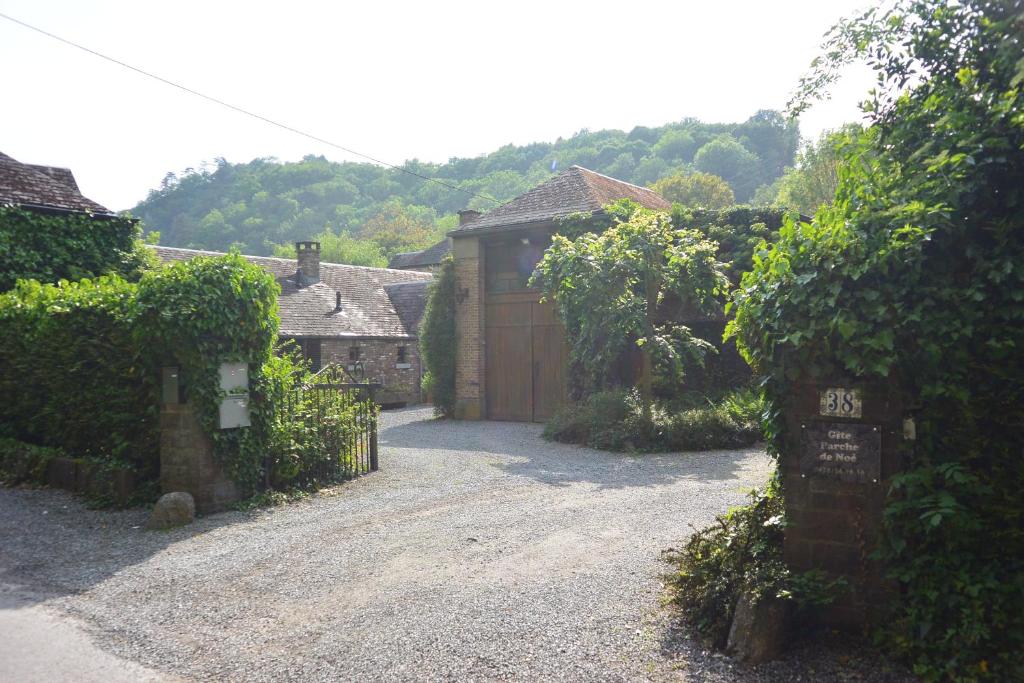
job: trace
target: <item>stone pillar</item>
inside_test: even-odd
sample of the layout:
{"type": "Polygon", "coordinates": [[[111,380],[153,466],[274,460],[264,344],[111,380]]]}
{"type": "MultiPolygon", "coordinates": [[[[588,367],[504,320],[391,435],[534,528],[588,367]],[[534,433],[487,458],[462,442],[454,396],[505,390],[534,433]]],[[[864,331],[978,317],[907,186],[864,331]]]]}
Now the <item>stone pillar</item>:
{"type": "Polygon", "coordinates": [[[796,572],[819,568],[832,576],[845,576],[850,588],[838,601],[820,611],[819,618],[826,625],[854,629],[868,625],[890,596],[891,587],[883,580],[878,565],[869,558],[877,547],[890,478],[902,468],[902,455],[909,442],[905,441],[901,399],[895,387],[863,384],[849,379],[797,383],[785,405],[786,425],[780,468],[786,505],[785,560],[796,572]],[[846,389],[850,392],[840,392],[833,403],[831,389],[846,389]]]}
{"type": "Polygon", "coordinates": [[[484,254],[478,236],[453,238],[453,253],[455,265],[456,295],[456,328],[457,348],[455,390],[456,397],[455,418],[478,420],[486,417],[485,393],[484,274],[484,254]]]}
{"type": "Polygon", "coordinates": [[[233,481],[224,474],[214,458],[212,442],[201,428],[189,403],[163,403],[160,409],[160,477],[162,493],[182,491],[192,494],[198,514],[207,514],[227,509],[242,497],[233,481]]]}

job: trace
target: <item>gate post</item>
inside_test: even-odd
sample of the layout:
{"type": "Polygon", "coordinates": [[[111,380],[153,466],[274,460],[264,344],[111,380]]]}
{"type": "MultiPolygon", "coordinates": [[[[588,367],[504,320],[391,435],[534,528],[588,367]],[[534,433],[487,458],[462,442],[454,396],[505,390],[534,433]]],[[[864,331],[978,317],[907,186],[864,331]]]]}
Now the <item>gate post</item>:
{"type": "Polygon", "coordinates": [[[797,572],[820,568],[832,577],[845,577],[849,587],[834,603],[822,609],[819,618],[823,624],[858,629],[872,622],[874,608],[882,606],[892,587],[884,581],[877,563],[870,558],[878,544],[890,478],[902,469],[904,442],[903,405],[895,383],[869,384],[846,378],[826,381],[809,379],[794,384],[785,402],[785,432],[779,468],[785,498],[786,518],[784,553],[787,564],[797,572]]]}

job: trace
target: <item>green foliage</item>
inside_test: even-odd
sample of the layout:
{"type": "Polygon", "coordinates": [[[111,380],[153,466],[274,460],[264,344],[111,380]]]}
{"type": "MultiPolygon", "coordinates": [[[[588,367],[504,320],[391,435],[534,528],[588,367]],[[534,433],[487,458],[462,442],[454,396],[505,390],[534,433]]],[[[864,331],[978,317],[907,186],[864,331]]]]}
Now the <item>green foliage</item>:
{"type": "Polygon", "coordinates": [[[236,253],[215,257],[199,257],[147,273],[139,283],[138,302],[140,314],[136,337],[141,348],[146,348],[165,365],[178,365],[187,384],[189,401],[194,404],[199,424],[212,438],[216,455],[229,476],[246,489],[254,487],[261,472],[266,441],[269,437],[273,415],[272,393],[264,375],[266,363],[272,358],[278,329],[277,298],[280,291],[274,278],[236,253]],[[218,426],[219,405],[222,397],[219,381],[219,365],[224,362],[246,362],[249,367],[251,428],[220,430],[218,426]]]}
{"type": "Polygon", "coordinates": [[[724,179],[708,173],[695,172],[691,173],[682,173],[663,178],[652,185],[652,189],[668,201],[686,206],[713,209],[722,209],[735,204],[735,197],[732,189],[724,179]]]}
{"type": "Polygon", "coordinates": [[[797,574],[788,569],[781,555],[784,529],[784,503],[774,480],[762,491],[751,492],[749,504],[734,508],[723,516],[718,516],[714,524],[693,534],[682,550],[667,553],[666,559],[674,568],[667,578],[674,603],[679,607],[682,615],[701,635],[717,648],[724,649],[739,598],[748,595],[756,600],[771,598],[793,601],[798,608],[806,609],[828,604],[845,588],[844,582],[827,579],[823,572],[814,571],[797,574]]]}
{"type": "Polygon", "coordinates": [[[143,269],[151,264],[152,257],[139,241],[141,230],[135,221],[125,216],[106,217],[75,213],[49,213],[0,204],[0,291],[11,289],[18,279],[34,279],[46,283],[55,283],[61,279],[75,280],[109,274],[119,274],[129,279],[137,279],[143,269]]]}
{"type": "Polygon", "coordinates": [[[262,373],[263,401],[271,407],[268,432],[262,447],[266,451],[265,474],[272,488],[279,491],[315,490],[355,475],[358,470],[357,457],[365,463],[370,454],[361,451],[363,444],[356,445],[361,415],[376,420],[379,408],[369,400],[361,400],[352,392],[315,389],[316,379],[303,361],[293,342],[289,341],[264,363],[262,373]]]}
{"type": "Polygon", "coordinates": [[[730,185],[739,201],[749,201],[758,185],[760,161],[759,157],[730,136],[723,135],[715,138],[700,148],[694,156],[694,166],[697,170],[723,178],[730,185]]]}
{"type": "Polygon", "coordinates": [[[725,271],[734,284],[738,284],[741,273],[751,270],[753,263],[753,256],[763,242],[770,243],[774,242],[787,215],[797,215],[787,209],[740,205],[721,210],[696,209],[674,204],[672,211],[673,225],[681,229],[694,229],[719,245],[718,259],[726,265],[725,271]]]}
{"type": "Polygon", "coordinates": [[[1024,357],[1017,348],[1024,337],[1024,65],[1022,3],[977,1],[954,5],[936,0],[907,0],[889,12],[875,9],[835,27],[813,72],[804,80],[798,109],[834,79],[846,62],[864,57],[879,75],[879,86],[866,106],[873,124],[846,148],[835,202],[809,223],[787,222],[774,245],[761,247],[736,294],[735,332],[741,349],[761,375],[775,422],[790,384],[799,377],[851,377],[895,383],[915,410],[918,438],[907,457],[908,471],[893,483],[879,558],[903,592],[883,630],[883,640],[913,662],[916,673],[926,680],[1009,680],[1023,676],[1018,654],[1024,647],[1024,480],[1019,437],[1024,421],[1024,357]]]}
{"type": "Polygon", "coordinates": [[[333,163],[319,156],[308,156],[298,163],[279,163],[271,159],[258,159],[245,164],[231,164],[222,159],[207,168],[187,169],[180,177],[169,173],[162,184],[133,210],[151,230],[159,230],[165,245],[225,251],[235,245],[246,253],[270,254],[275,245],[286,245],[327,231],[376,244],[387,256],[428,246],[440,240],[443,232],[458,225],[454,213],[465,208],[489,211],[494,203],[466,193],[484,194],[503,203],[551,177],[554,171],[575,164],[643,186],[690,168],[695,151],[717,136],[727,136],[756,160],[748,180],[755,187],[771,183],[793,162],[798,134],[795,125],[775,112],[760,112],[739,124],[709,124],[690,119],[653,128],[637,129],[628,134],[619,130],[585,131],[550,144],[508,145],[478,158],[454,158],[440,165],[409,160],[407,169],[464,189],[460,192],[373,164],[333,163]]]}
{"type": "Polygon", "coordinates": [[[724,292],[727,282],[715,257],[718,247],[694,230],[674,230],[668,215],[634,206],[628,220],[614,214],[614,225],[599,235],[585,232],[574,240],[556,234],[531,280],[553,300],[568,333],[571,359],[585,393],[605,388],[617,362],[629,348],[639,348],[644,364],[641,380],[641,393],[645,414],[649,413],[653,367],[656,362],[661,374],[676,377],[681,374],[684,358],[700,356],[712,345],[692,335],[689,328],[659,316],[659,309],[670,303],[683,305],[697,312],[714,310],[716,296],[724,292]]]}
{"type": "MultiPolygon", "coordinates": [[[[322,262],[372,267],[387,267],[387,259],[378,245],[371,241],[362,241],[345,234],[337,235],[327,230],[311,237],[310,240],[319,241],[321,245],[321,252],[320,257],[322,262]]],[[[273,256],[291,259],[296,259],[295,244],[282,244],[273,246],[273,256]]]]}
{"type": "Polygon", "coordinates": [[[48,466],[55,458],[68,457],[61,449],[27,444],[12,438],[0,437],[0,483],[7,485],[15,485],[24,484],[41,485],[45,484],[48,466]]]}
{"type": "Polygon", "coordinates": [[[841,159],[841,148],[851,142],[860,132],[860,126],[851,125],[837,131],[825,131],[816,141],[808,143],[798,153],[795,167],[787,168],[784,174],[771,185],[759,188],[754,198],[755,203],[777,205],[796,210],[811,216],[820,206],[832,204],[838,185],[838,169],[841,159]]]}
{"type": "Polygon", "coordinates": [[[426,307],[420,329],[419,340],[421,357],[428,374],[424,379],[424,388],[431,395],[436,413],[450,417],[454,415],[455,401],[456,335],[455,310],[456,304],[456,287],[454,261],[449,255],[444,260],[429,289],[426,307]]]}
{"type": "Polygon", "coordinates": [[[0,404],[0,425],[7,434],[26,442],[62,448],[74,456],[128,460],[143,474],[156,475],[156,371],[143,346],[137,344],[134,337],[139,312],[135,301],[137,286],[113,275],[77,282],[43,285],[35,281],[19,281],[14,290],[0,295],[0,404]]]}
{"type": "Polygon", "coordinates": [[[704,405],[675,409],[669,405],[654,407],[650,418],[644,418],[642,403],[637,393],[619,389],[595,392],[581,402],[563,407],[545,424],[544,437],[555,441],[581,444],[604,450],[644,452],[691,451],[733,448],[751,445],[760,438],[758,401],[743,394],[728,394],[718,405],[703,400],[704,405]]]}

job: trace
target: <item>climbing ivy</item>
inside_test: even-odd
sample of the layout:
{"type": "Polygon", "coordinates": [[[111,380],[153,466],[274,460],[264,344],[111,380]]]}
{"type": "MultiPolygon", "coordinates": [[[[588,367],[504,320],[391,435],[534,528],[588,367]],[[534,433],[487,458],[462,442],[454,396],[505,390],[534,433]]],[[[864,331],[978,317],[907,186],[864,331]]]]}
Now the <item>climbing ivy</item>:
{"type": "Polygon", "coordinates": [[[430,394],[437,414],[450,417],[454,415],[455,402],[456,340],[455,310],[456,306],[456,285],[453,259],[449,256],[442,261],[440,270],[428,291],[426,307],[420,330],[420,348],[427,375],[424,380],[425,388],[430,394]]]}
{"type": "Polygon", "coordinates": [[[808,223],[789,218],[774,245],[761,244],[735,296],[736,316],[731,328],[742,351],[761,376],[770,408],[770,436],[778,447],[781,404],[795,379],[850,375],[895,384],[914,411],[918,436],[905,473],[892,483],[879,558],[902,590],[880,639],[912,662],[915,672],[927,680],[1024,679],[1020,654],[1024,645],[1024,465],[1019,443],[1024,413],[1024,275],[1024,4],[1018,1],[905,0],[889,11],[873,10],[836,26],[813,72],[804,81],[797,110],[834,80],[841,66],[853,58],[865,58],[878,74],[879,86],[865,108],[873,124],[844,147],[837,200],[808,223]]]}
{"type": "Polygon", "coordinates": [[[140,243],[141,228],[134,219],[121,216],[103,216],[81,213],[36,211],[9,205],[0,205],[0,292],[12,288],[18,279],[33,279],[46,283],[55,283],[63,278],[72,281],[107,274],[119,274],[129,279],[137,280],[143,270],[153,262],[153,255],[140,243]]]}

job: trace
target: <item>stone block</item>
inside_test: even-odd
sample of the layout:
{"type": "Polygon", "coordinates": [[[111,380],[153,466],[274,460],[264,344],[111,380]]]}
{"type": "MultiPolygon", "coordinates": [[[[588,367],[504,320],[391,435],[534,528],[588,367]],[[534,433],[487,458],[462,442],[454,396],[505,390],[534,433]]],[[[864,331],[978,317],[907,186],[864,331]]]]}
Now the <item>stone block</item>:
{"type": "Polygon", "coordinates": [[[792,614],[792,606],[790,602],[767,596],[756,599],[748,594],[739,599],[728,636],[727,650],[731,655],[747,664],[755,665],[776,659],[783,653],[789,636],[792,614]]]}
{"type": "Polygon", "coordinates": [[[189,524],[194,520],[196,509],[193,496],[186,492],[172,492],[163,495],[154,506],[146,528],[153,530],[159,530],[168,529],[189,524]]]}

